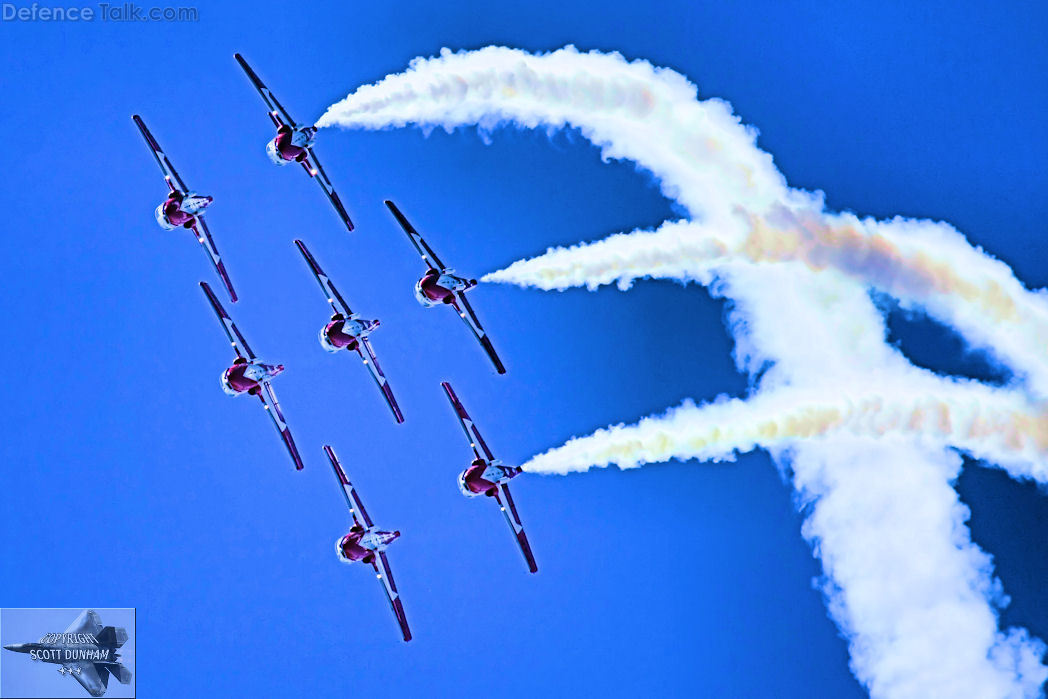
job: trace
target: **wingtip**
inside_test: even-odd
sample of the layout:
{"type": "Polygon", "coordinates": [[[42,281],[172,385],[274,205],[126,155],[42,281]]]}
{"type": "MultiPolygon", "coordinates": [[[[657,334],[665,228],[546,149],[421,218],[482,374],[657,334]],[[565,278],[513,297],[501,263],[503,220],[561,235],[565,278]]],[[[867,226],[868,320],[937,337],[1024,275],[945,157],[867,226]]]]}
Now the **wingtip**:
{"type": "Polygon", "coordinates": [[[347,485],[350,483],[332,447],[325,444],[324,449],[340,483],[347,485]]]}

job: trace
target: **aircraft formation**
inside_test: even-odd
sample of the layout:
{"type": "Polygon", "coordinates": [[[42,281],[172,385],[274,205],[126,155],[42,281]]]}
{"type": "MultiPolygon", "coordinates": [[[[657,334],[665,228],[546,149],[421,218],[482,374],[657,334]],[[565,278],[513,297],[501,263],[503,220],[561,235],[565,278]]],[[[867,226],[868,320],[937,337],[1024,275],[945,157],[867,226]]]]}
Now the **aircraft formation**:
{"type": "MultiPolygon", "coordinates": [[[[271,382],[285,370],[283,364],[268,364],[259,359],[208,283],[201,281],[200,286],[220,323],[236,357],[221,375],[221,388],[228,394],[257,396],[277,430],[297,471],[305,467],[271,382]]],[[[388,380],[380,366],[368,336],[381,325],[378,319],[366,319],[354,312],[302,240],[294,242],[321,289],[333,313],[319,331],[319,343],[328,352],[356,353],[376,384],[398,425],[405,419],[388,380]]],[[[459,488],[466,497],[489,496],[499,505],[532,574],[538,568],[507,483],[523,471],[496,459],[451,386],[446,380],[441,384],[467,438],[474,457],[469,466],[458,475],[459,488]]],[[[322,446],[346,499],[353,523],[348,532],[337,541],[336,552],[340,562],[369,564],[381,581],[405,641],[413,638],[385,550],[401,533],[379,529],[373,523],[331,446],[322,446]]],[[[477,280],[458,276],[447,267],[393,202],[384,201],[427,267],[414,286],[415,299],[425,308],[448,305],[465,322],[500,375],[507,371],[465,294],[477,286],[477,280]]],[[[215,199],[189,189],[140,116],[132,116],[161,169],[168,191],[165,200],[154,210],[157,223],[165,230],[185,229],[191,232],[208,256],[232,304],[239,300],[203,215],[215,199]]],[[[355,226],[314,150],[317,127],[299,125],[239,53],[234,57],[262,98],[277,134],[266,144],[266,154],[273,163],[281,166],[296,162],[317,182],[349,233],[355,226]]]]}

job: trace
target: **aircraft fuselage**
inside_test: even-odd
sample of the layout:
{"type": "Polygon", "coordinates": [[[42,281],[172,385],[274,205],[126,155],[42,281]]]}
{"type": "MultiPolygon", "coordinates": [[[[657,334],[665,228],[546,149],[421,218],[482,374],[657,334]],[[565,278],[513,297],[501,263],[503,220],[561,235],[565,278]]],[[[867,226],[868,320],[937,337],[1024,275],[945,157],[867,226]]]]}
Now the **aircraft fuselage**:
{"type": "Polygon", "coordinates": [[[359,344],[359,339],[365,337],[381,323],[377,320],[368,320],[355,318],[345,319],[337,313],[328,324],[321,330],[319,340],[326,351],[336,352],[342,349],[356,350],[359,344]]]}
{"type": "Polygon", "coordinates": [[[453,304],[455,300],[455,292],[464,292],[476,286],[476,280],[470,280],[452,274],[450,270],[443,273],[435,269],[429,269],[415,284],[415,295],[420,304],[427,308],[443,304],[453,304]]]}
{"type": "Polygon", "coordinates": [[[286,125],[281,125],[278,129],[277,135],[267,144],[266,151],[271,161],[278,165],[285,165],[291,162],[302,162],[308,155],[308,149],[315,140],[316,127],[306,127],[294,129],[286,125]]]}
{"type": "Polygon", "coordinates": [[[489,496],[495,495],[497,487],[500,483],[509,480],[521,472],[518,467],[507,466],[503,465],[497,460],[490,462],[483,459],[475,459],[467,469],[459,474],[459,486],[462,493],[468,497],[474,497],[481,494],[489,496]]]}
{"type": "Polygon", "coordinates": [[[224,371],[221,377],[221,384],[224,391],[230,395],[239,395],[245,393],[253,394],[259,392],[261,382],[267,378],[276,376],[285,370],[283,365],[268,365],[256,360],[248,361],[239,358],[234,364],[224,371]]]}
{"type": "Polygon", "coordinates": [[[374,528],[367,530],[355,525],[347,534],[338,540],[336,547],[339,559],[346,562],[362,561],[368,563],[374,560],[374,554],[383,551],[395,540],[401,535],[399,531],[390,532],[374,528]]]}
{"type": "Polygon", "coordinates": [[[213,203],[213,197],[197,194],[193,192],[182,193],[177,190],[173,190],[165,201],[158,206],[155,211],[155,217],[159,226],[166,230],[173,230],[180,227],[190,228],[195,222],[197,216],[213,203]]]}

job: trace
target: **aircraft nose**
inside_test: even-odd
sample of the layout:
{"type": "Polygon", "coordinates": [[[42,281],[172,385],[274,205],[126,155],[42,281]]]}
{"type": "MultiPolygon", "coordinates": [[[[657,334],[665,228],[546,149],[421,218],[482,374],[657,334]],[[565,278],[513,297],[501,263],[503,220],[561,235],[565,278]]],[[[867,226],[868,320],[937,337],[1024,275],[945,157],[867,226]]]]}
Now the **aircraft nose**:
{"type": "Polygon", "coordinates": [[[8,644],[3,646],[4,649],[10,650],[18,652],[22,652],[24,648],[24,644],[8,644]]]}

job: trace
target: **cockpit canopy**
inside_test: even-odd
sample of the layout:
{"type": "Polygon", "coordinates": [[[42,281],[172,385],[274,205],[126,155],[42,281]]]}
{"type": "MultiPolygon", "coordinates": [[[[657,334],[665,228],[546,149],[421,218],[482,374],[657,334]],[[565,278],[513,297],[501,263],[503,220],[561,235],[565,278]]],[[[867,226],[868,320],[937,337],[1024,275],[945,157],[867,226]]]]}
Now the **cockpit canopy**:
{"type": "Polygon", "coordinates": [[[343,562],[349,563],[353,562],[344,554],[343,545],[347,537],[343,536],[336,540],[336,549],[337,555],[339,560],[343,562]]]}
{"type": "Polygon", "coordinates": [[[167,220],[164,210],[166,202],[164,202],[157,206],[155,210],[155,218],[160,227],[166,230],[173,230],[177,227],[173,225],[167,220]]]}
{"type": "Polygon", "coordinates": [[[328,335],[328,326],[326,325],[319,330],[319,341],[324,350],[331,352],[337,352],[341,349],[332,344],[328,335]]]}
{"type": "Polygon", "coordinates": [[[267,143],[266,150],[267,155],[272,162],[277,165],[287,165],[290,161],[283,158],[280,153],[276,145],[276,140],[275,138],[267,143]]]}
{"type": "Polygon", "coordinates": [[[458,483],[460,490],[462,494],[468,497],[475,497],[477,494],[470,490],[466,484],[465,480],[466,476],[466,471],[462,471],[458,477],[458,483]]]}

